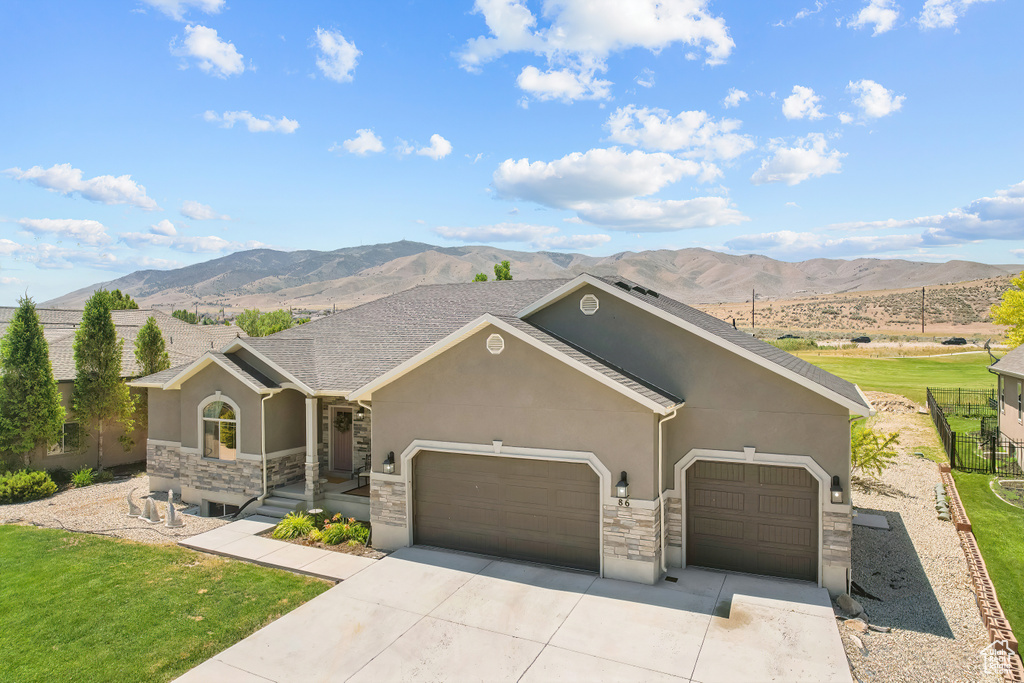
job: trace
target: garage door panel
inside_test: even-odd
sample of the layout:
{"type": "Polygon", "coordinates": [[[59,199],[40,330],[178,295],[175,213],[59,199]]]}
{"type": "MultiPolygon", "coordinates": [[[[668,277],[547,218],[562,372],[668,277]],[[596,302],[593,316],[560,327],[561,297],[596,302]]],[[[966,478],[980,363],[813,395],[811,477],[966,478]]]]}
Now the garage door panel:
{"type": "Polygon", "coordinates": [[[597,570],[600,563],[600,522],[598,477],[587,465],[536,460],[430,452],[424,452],[413,459],[414,542],[513,558],[597,570]]]}
{"type": "Polygon", "coordinates": [[[687,564],[810,580],[817,579],[819,533],[818,504],[818,482],[803,468],[737,463],[720,463],[698,460],[686,471],[687,522],[686,526],[687,564]]]}

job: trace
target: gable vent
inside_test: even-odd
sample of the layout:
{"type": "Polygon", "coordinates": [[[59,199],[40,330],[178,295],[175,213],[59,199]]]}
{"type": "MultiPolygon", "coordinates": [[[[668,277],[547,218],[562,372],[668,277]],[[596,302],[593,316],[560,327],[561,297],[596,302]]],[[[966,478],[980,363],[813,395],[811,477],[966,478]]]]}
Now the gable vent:
{"type": "Polygon", "coordinates": [[[597,312],[599,305],[599,300],[594,294],[585,294],[580,301],[580,310],[586,315],[592,315],[597,312]]]}
{"type": "Polygon", "coordinates": [[[503,338],[500,334],[492,334],[487,338],[486,343],[487,350],[492,354],[500,354],[503,350],[505,345],[503,338]]]}

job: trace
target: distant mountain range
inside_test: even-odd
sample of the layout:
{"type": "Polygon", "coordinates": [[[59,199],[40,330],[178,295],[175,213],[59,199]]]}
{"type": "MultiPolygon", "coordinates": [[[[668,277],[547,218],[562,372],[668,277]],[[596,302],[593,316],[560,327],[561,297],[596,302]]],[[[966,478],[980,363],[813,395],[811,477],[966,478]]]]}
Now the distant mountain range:
{"type": "Polygon", "coordinates": [[[602,258],[573,253],[521,252],[486,246],[440,247],[410,240],[329,251],[306,250],[286,252],[263,249],[245,251],[174,270],[144,270],[85,288],[43,303],[46,307],[80,308],[96,288],[118,289],[133,296],[142,307],[219,309],[238,310],[255,307],[264,310],[286,307],[312,310],[350,307],[421,284],[469,282],[478,271],[493,277],[493,264],[502,260],[511,260],[513,276],[518,279],[561,278],[587,272],[599,275],[620,275],[652,287],[665,294],[694,305],[749,300],[751,290],[756,289],[758,299],[791,298],[830,293],[908,288],[1002,276],[1022,271],[1022,266],[992,265],[966,261],[933,263],[865,258],[852,260],[818,259],[789,263],[758,255],[731,255],[698,248],[620,253],[602,258]]]}

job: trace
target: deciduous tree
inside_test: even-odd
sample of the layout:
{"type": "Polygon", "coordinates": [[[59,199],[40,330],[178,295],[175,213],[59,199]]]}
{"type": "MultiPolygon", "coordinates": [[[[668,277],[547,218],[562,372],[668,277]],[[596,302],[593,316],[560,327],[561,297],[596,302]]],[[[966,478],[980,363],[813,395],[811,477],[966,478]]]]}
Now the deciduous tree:
{"type": "Polygon", "coordinates": [[[992,307],[992,313],[994,321],[999,324],[1008,326],[1007,335],[1007,342],[1014,347],[1024,344],[1024,271],[1011,280],[1011,287],[1003,294],[1001,302],[992,307]]]}

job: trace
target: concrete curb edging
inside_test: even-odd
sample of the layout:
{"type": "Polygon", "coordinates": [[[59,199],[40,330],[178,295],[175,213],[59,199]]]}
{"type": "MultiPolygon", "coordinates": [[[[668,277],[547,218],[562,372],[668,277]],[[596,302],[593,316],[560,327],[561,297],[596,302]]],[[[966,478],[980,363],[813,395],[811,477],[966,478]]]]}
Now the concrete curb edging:
{"type": "Polygon", "coordinates": [[[1006,683],[1024,683],[1024,665],[1018,653],[1018,643],[1005,616],[990,578],[967,515],[960,498],[948,464],[939,464],[940,476],[946,489],[954,522],[967,563],[981,618],[988,632],[990,642],[1006,641],[1012,651],[1010,655],[1011,669],[1003,674],[1006,683]]]}

